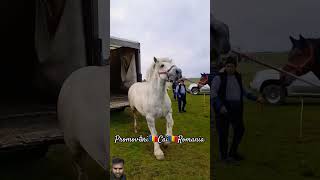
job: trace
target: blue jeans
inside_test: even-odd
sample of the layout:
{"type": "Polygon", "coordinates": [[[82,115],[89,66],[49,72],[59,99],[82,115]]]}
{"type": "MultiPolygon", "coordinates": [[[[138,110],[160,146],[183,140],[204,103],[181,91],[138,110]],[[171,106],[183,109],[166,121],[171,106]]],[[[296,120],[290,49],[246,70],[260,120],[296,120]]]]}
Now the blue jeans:
{"type": "Polygon", "coordinates": [[[178,94],[177,97],[178,95],[178,106],[179,112],[184,111],[185,111],[186,101],[186,95],[184,94],[185,95],[180,95],[180,98],[178,94]]]}

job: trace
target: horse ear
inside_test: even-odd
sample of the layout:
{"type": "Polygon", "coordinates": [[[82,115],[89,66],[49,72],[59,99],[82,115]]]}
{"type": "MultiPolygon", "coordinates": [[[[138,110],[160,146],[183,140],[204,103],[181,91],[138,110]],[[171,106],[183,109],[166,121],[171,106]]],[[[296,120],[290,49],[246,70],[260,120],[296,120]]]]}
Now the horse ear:
{"type": "Polygon", "coordinates": [[[305,47],[307,43],[305,38],[300,34],[299,36],[300,38],[301,46],[304,47],[305,47]]]}
{"type": "Polygon", "coordinates": [[[294,44],[296,40],[291,36],[289,36],[290,40],[292,43],[293,44],[294,44]]]}
{"type": "Polygon", "coordinates": [[[297,40],[291,36],[289,36],[290,40],[294,47],[296,44],[296,42],[297,40]]]}
{"type": "Polygon", "coordinates": [[[155,56],[154,58],[154,62],[157,63],[158,61],[155,56]]]}

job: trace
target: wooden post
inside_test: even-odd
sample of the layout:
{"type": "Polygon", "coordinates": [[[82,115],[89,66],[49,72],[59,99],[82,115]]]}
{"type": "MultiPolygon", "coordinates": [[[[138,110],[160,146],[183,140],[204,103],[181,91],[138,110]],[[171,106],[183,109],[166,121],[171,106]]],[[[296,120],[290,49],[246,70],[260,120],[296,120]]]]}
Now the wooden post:
{"type": "Polygon", "coordinates": [[[304,102],[303,97],[299,97],[301,98],[301,103],[300,118],[300,134],[299,136],[301,139],[303,134],[302,133],[303,119],[303,114],[304,102]]]}
{"type": "Polygon", "coordinates": [[[204,99],[203,103],[204,101],[203,109],[204,107],[204,113],[206,111],[205,106],[206,108],[205,99],[205,92],[204,94],[204,99]]]}

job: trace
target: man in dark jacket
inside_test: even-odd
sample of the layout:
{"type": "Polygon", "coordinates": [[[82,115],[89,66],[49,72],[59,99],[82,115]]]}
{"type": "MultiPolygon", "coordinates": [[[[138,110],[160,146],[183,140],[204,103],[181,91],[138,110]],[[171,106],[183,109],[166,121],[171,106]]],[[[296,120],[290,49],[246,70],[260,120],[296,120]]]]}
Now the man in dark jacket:
{"type": "Polygon", "coordinates": [[[237,63],[235,59],[229,56],[225,64],[225,68],[224,72],[220,73],[213,78],[211,86],[212,96],[211,96],[214,109],[215,113],[217,130],[218,130],[219,143],[220,157],[222,161],[238,161],[244,159],[238,152],[238,147],[244,134],[245,129],[243,119],[243,96],[245,96],[249,99],[260,103],[264,100],[260,97],[258,98],[251,94],[246,92],[243,87],[241,75],[236,70],[237,63]],[[229,127],[231,123],[233,130],[233,137],[232,144],[229,150],[228,145],[229,127]]]}
{"type": "Polygon", "coordinates": [[[173,81],[172,84],[173,95],[175,100],[177,99],[177,96],[175,90],[176,92],[176,87],[178,83],[177,81],[173,81]]]}
{"type": "Polygon", "coordinates": [[[175,91],[178,98],[178,106],[179,112],[186,112],[185,108],[186,104],[186,95],[187,91],[186,87],[184,83],[184,80],[180,80],[179,86],[178,84],[176,87],[176,91],[175,91]]]}

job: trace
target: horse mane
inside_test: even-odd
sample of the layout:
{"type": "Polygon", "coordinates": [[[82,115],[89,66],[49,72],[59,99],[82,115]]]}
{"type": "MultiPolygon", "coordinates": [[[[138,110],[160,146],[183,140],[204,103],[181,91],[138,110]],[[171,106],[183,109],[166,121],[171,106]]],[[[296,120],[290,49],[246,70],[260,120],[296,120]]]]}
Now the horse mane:
{"type": "MultiPolygon", "coordinates": [[[[152,62],[148,69],[146,73],[146,81],[150,81],[152,78],[155,72],[156,68],[155,64],[156,63],[152,62]]],[[[164,58],[157,58],[159,62],[172,62],[172,59],[166,57],[164,58]]]]}
{"type": "Polygon", "coordinates": [[[320,38],[311,38],[309,39],[308,39],[312,44],[313,45],[315,49],[316,63],[319,64],[320,64],[320,38]]]}

